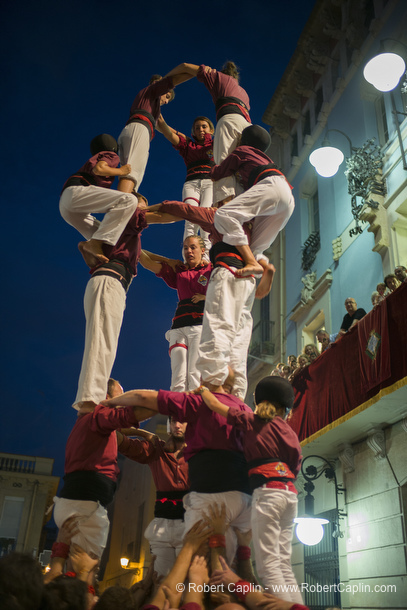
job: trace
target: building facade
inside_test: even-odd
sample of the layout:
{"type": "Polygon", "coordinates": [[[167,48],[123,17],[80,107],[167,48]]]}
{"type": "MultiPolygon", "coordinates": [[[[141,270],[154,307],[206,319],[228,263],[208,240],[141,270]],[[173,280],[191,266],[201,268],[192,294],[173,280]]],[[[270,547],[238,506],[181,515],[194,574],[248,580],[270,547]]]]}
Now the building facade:
{"type": "MultiPolygon", "coordinates": [[[[407,59],[407,4],[401,0],[318,0],[291,60],[262,118],[270,127],[272,141],[270,156],[281,167],[293,188],[296,206],[293,216],[271,250],[271,259],[278,271],[268,304],[257,303],[253,311],[254,329],[262,329],[263,344],[253,335],[249,360],[249,397],[257,382],[290,354],[299,355],[306,344],[317,343],[315,335],[320,328],[337,334],[345,313],[344,302],[349,296],[368,312],[372,309],[371,295],[380,281],[398,265],[407,266],[407,103],[405,75],[393,92],[381,93],[362,77],[365,64],[382,50],[397,53],[407,59]],[[328,178],[318,175],[309,160],[309,154],[327,143],[342,150],[345,160],[336,174],[328,178]],[[272,340],[267,344],[267,329],[272,329],[272,340]]],[[[305,583],[304,601],[315,610],[336,604],[345,609],[368,608],[406,608],[407,594],[406,540],[407,426],[407,364],[405,351],[407,291],[402,286],[380,310],[384,317],[367,316],[365,322],[319,357],[295,382],[296,400],[292,423],[302,440],[303,456],[319,455],[333,463],[339,486],[345,488],[338,496],[323,476],[315,482],[315,512],[338,522],[338,509],[344,513],[340,520],[340,536],[334,527],[318,546],[306,548],[295,537],[293,561],[299,583],[305,583]],[[375,353],[369,362],[377,362],[377,379],[372,378],[372,366],[361,363],[368,345],[363,343],[362,330],[376,335],[382,359],[378,366],[375,353]],[[330,592],[318,591],[317,585],[332,585],[330,592]]],[[[299,477],[300,512],[304,510],[304,477],[299,477]]],[[[315,461],[319,473],[324,462],[315,461]]]]}
{"type": "Polygon", "coordinates": [[[37,557],[42,550],[45,538],[44,526],[51,516],[46,513],[48,507],[52,505],[52,499],[56,494],[60,478],[52,475],[54,459],[3,453],[0,453],[0,556],[5,555],[13,551],[29,553],[37,557]]]}

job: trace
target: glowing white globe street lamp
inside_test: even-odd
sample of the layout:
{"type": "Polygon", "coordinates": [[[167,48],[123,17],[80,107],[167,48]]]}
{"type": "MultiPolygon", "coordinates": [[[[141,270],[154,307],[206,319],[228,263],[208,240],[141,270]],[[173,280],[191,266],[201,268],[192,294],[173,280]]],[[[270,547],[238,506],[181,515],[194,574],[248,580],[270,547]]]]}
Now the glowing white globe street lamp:
{"type": "Polygon", "coordinates": [[[322,518],[310,517],[305,516],[294,519],[294,523],[297,523],[295,531],[297,537],[304,545],[311,546],[318,544],[322,540],[324,533],[323,525],[324,525],[330,522],[326,519],[322,518]]]}
{"type": "Polygon", "coordinates": [[[384,92],[393,90],[398,84],[406,69],[406,65],[403,59],[398,55],[394,53],[381,53],[369,61],[366,65],[363,72],[364,78],[378,90],[384,92]]]}
{"type": "Polygon", "coordinates": [[[331,177],[335,175],[344,159],[343,153],[337,148],[329,146],[323,146],[313,151],[309,157],[309,161],[315,168],[318,174],[323,177],[331,177]]]}

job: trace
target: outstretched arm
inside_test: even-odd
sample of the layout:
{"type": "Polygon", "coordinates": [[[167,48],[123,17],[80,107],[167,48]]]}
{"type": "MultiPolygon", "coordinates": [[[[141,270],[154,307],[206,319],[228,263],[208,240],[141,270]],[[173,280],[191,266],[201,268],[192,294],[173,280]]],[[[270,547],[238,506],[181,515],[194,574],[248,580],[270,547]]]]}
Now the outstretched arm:
{"type": "Polygon", "coordinates": [[[182,218],[168,213],[157,211],[158,207],[162,204],[158,204],[154,206],[150,206],[146,212],[145,217],[147,224],[164,224],[171,223],[182,220],[182,218]],[[153,211],[150,209],[153,208],[153,211]]]}
{"type": "Polygon", "coordinates": [[[228,416],[229,408],[218,400],[214,394],[205,386],[201,386],[194,391],[195,394],[201,394],[203,400],[208,407],[213,411],[221,415],[226,418],[228,416]]]}
{"type": "Polygon", "coordinates": [[[118,396],[101,402],[100,404],[110,407],[122,406],[139,407],[156,412],[158,412],[158,402],[157,400],[158,392],[153,390],[133,390],[124,393],[118,396]]]}
{"type": "MultiPolygon", "coordinates": [[[[163,134],[166,139],[174,146],[178,145],[180,141],[178,134],[178,132],[168,125],[163,117],[161,113],[157,120],[156,125],[156,130],[163,134]]],[[[184,134],[179,134],[181,135],[185,138],[184,134]]]]}
{"type": "Polygon", "coordinates": [[[166,74],[166,77],[169,76],[173,77],[174,86],[180,83],[190,79],[196,76],[199,69],[198,65],[186,63],[182,63],[166,74]],[[179,81],[179,77],[186,77],[179,81]]]}

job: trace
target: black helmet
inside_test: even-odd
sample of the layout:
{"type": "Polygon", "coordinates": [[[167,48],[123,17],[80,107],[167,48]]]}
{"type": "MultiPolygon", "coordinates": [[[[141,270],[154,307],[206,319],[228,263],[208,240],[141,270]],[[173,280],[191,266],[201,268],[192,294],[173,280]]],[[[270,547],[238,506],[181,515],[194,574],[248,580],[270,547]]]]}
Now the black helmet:
{"type": "Polygon", "coordinates": [[[117,153],[118,147],[117,142],[114,137],[108,134],[101,134],[92,139],[90,145],[90,149],[92,157],[93,156],[103,151],[111,151],[117,153]]]}
{"type": "Polygon", "coordinates": [[[262,379],[257,385],[255,391],[255,403],[259,404],[263,401],[267,401],[273,404],[275,404],[285,409],[287,414],[292,407],[294,400],[294,392],[292,386],[286,379],[275,376],[269,376],[262,379]]]}
{"type": "Polygon", "coordinates": [[[250,146],[265,152],[271,143],[271,139],[269,133],[262,127],[258,125],[251,125],[243,130],[241,137],[241,145],[250,146]]]}

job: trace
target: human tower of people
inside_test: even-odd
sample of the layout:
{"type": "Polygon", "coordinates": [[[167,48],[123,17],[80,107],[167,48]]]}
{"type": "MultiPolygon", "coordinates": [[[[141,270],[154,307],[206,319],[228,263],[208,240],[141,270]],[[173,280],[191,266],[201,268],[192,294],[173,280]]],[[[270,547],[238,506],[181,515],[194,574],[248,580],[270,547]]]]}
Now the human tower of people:
{"type": "MultiPolygon", "coordinates": [[[[91,141],[91,158],[65,182],[60,201],[61,215],[85,237],[78,247],[92,274],[85,292],[86,333],[83,360],[74,406],[79,415],[67,442],[64,485],[59,498],[55,498],[54,517],[59,529],[71,524],[72,543],[97,560],[106,546],[109,524],[106,507],[112,501],[118,476],[117,451],[136,461],[150,465],[157,490],[155,517],[146,530],[158,574],[167,578],[175,568],[177,556],[193,528],[202,527],[202,519],[211,524],[207,532],[210,547],[223,553],[230,565],[236,556],[250,558],[250,530],[259,579],[264,588],[284,599],[301,605],[302,601],[291,567],[291,539],[298,498],[294,483],[300,467],[301,453],[298,438],[284,420],[293,403],[293,388],[284,378],[266,377],[256,387],[254,412],[243,402],[247,391],[246,362],[252,327],[251,309],[255,296],[262,299],[270,291],[275,270],[263,252],[271,245],[294,211],[291,185],[266,153],[271,137],[261,126],[251,125],[249,96],[240,85],[236,65],[229,61],[220,71],[204,65],[181,64],[163,77],[154,74],[149,85],[138,93],[132,105],[129,118],[117,141],[105,133],[91,141]],[[172,373],[171,391],[135,390],[124,393],[119,383],[110,377],[115,358],[128,288],[137,271],[138,262],[178,291],[179,302],[168,334],[172,373]],[[167,202],[149,207],[146,198],[139,193],[155,129],[161,132],[181,154],[188,169],[181,202],[167,202]],[[159,109],[174,98],[174,87],[194,77],[206,86],[216,107],[217,130],[205,115],[195,118],[191,138],[168,126],[159,109]],[[140,234],[148,224],[171,222],[186,219],[183,247],[183,263],[141,249],[140,234]],[[139,423],[158,413],[169,416],[169,438],[166,442],[139,428],[139,423]],[[220,532],[213,524],[214,505],[225,522],[220,532]],[[110,188],[116,176],[120,179],[117,191],[110,188]],[[100,222],[93,213],[105,213],[100,222]]],[[[53,555],[69,558],[69,546],[57,541],[53,555]]]]}

